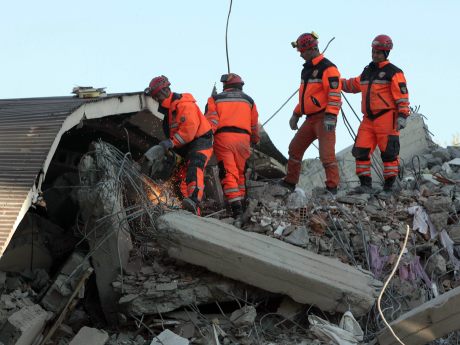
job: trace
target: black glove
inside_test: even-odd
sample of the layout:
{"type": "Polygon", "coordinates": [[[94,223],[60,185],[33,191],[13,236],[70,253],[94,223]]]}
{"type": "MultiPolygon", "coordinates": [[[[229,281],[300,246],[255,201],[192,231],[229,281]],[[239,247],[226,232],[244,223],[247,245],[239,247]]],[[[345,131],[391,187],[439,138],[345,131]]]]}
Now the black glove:
{"type": "Polygon", "coordinates": [[[164,146],[159,144],[152,147],[144,153],[145,158],[149,161],[152,162],[157,162],[161,160],[164,156],[166,152],[165,148],[163,147],[164,146]]]}
{"type": "Polygon", "coordinates": [[[289,121],[290,128],[293,130],[297,130],[298,128],[298,122],[300,118],[301,117],[297,116],[294,112],[289,121]]]}
{"type": "Polygon", "coordinates": [[[329,113],[326,113],[324,117],[323,123],[325,131],[331,132],[335,130],[336,126],[337,118],[337,116],[329,113]]]}

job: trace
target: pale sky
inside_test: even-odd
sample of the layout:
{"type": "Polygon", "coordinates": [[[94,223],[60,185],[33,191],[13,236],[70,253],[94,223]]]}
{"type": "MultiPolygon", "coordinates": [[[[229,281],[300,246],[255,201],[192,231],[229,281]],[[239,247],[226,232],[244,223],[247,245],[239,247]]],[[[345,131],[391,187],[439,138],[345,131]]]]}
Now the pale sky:
{"type": "MultiPolygon", "coordinates": [[[[202,110],[215,82],[221,91],[220,75],[227,72],[225,49],[225,27],[229,4],[228,0],[164,1],[88,1],[36,1],[25,0],[4,2],[0,14],[1,49],[0,62],[1,73],[0,98],[68,96],[75,85],[106,87],[108,93],[143,91],[153,76],[164,74],[171,80],[173,92],[192,92],[202,110]]],[[[447,145],[460,130],[456,99],[460,96],[460,70],[457,66],[460,40],[458,27],[460,4],[459,0],[415,0],[374,2],[353,0],[300,1],[233,0],[228,39],[231,71],[240,74],[246,83],[244,91],[253,97],[259,109],[261,123],[265,122],[298,87],[303,61],[290,45],[301,33],[313,30],[319,34],[320,51],[331,38],[336,37],[324,55],[337,65],[343,77],[356,77],[371,60],[371,41],[377,34],[388,34],[395,44],[389,60],[405,72],[412,106],[419,106],[436,141],[447,145]]],[[[294,134],[287,123],[297,102],[296,98],[289,102],[277,116],[265,126],[274,144],[287,156],[287,147],[294,134]]],[[[336,152],[353,143],[341,119],[338,121],[336,152]]],[[[346,94],[360,118],[360,95],[346,94]]],[[[359,123],[344,101],[344,111],[356,131],[359,123]]],[[[311,146],[304,158],[317,157],[317,150],[311,146]]]]}

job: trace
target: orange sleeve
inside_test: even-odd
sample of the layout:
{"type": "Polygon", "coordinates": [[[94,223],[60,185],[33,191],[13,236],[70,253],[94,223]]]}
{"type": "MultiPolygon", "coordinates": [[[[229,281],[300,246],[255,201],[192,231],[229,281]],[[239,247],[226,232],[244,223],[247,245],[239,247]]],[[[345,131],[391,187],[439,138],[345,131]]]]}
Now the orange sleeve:
{"type": "Polygon", "coordinates": [[[256,104],[254,103],[252,107],[251,114],[251,142],[255,144],[256,144],[260,141],[259,130],[259,125],[258,121],[259,117],[256,104]]]}
{"type": "Polygon", "coordinates": [[[398,109],[398,113],[405,117],[409,116],[410,112],[409,104],[409,95],[407,87],[406,80],[402,72],[397,72],[393,77],[391,81],[391,92],[398,109]]]}
{"type": "Polygon", "coordinates": [[[340,73],[336,67],[332,66],[332,67],[327,68],[324,72],[322,80],[324,90],[327,96],[327,104],[325,112],[336,115],[337,116],[340,110],[342,102],[341,101],[341,93],[342,87],[340,79],[340,73]]]}
{"type": "Polygon", "coordinates": [[[357,93],[361,92],[360,83],[360,76],[357,77],[348,79],[343,78],[341,79],[342,87],[342,91],[348,93],[357,93]]]}
{"type": "Polygon", "coordinates": [[[217,111],[217,107],[213,97],[209,97],[208,100],[206,107],[205,114],[206,119],[207,119],[211,126],[213,133],[217,130],[219,123],[219,115],[217,111]]]}
{"type": "Polygon", "coordinates": [[[176,133],[171,137],[174,147],[180,147],[190,142],[194,139],[198,129],[199,125],[199,116],[201,112],[195,103],[189,102],[177,103],[177,115],[178,129],[176,133]]]}
{"type": "Polygon", "coordinates": [[[296,116],[300,117],[302,116],[301,112],[301,108],[300,103],[298,103],[295,108],[293,112],[296,116]]]}

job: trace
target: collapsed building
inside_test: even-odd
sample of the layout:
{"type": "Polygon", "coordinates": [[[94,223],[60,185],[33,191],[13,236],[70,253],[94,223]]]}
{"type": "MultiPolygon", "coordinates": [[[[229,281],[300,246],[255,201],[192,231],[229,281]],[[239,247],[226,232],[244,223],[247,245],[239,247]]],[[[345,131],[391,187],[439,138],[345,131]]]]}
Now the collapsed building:
{"type": "MultiPolygon", "coordinates": [[[[391,196],[372,194],[353,195],[347,192],[357,181],[350,147],[337,154],[343,183],[336,199],[320,193],[324,177],[318,160],[305,160],[299,189],[293,194],[269,181],[283,176],[286,160],[263,131],[261,144],[252,154],[249,165],[248,200],[243,229],[232,227],[224,202],[216,164],[211,162],[206,172],[204,217],[197,217],[178,209],[174,183],[158,183],[173,176],[176,158],[167,160],[152,179],[142,174],[138,163],[147,149],[163,139],[162,118],[154,101],[138,92],[95,98],[59,97],[55,98],[0,100],[1,156],[0,195],[0,343],[7,344],[305,344],[398,343],[382,319],[382,313],[405,344],[420,344],[432,341],[452,345],[458,338],[458,280],[460,233],[457,186],[460,181],[460,149],[455,147],[441,148],[433,143],[421,115],[414,113],[401,136],[403,174],[398,181],[400,192],[391,196]],[[411,229],[410,240],[397,272],[382,297],[381,314],[376,301],[401,249],[408,223],[411,229]]],[[[374,161],[375,180],[381,173],[381,167],[374,161]]]]}

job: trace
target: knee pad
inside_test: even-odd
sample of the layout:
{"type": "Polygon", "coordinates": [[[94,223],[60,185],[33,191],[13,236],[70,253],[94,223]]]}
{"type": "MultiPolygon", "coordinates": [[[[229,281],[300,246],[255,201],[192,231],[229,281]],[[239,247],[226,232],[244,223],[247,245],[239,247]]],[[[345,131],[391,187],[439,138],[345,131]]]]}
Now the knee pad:
{"type": "Polygon", "coordinates": [[[399,154],[400,148],[399,136],[395,135],[389,135],[388,138],[387,145],[385,151],[381,153],[381,157],[383,162],[391,162],[397,160],[399,154]]]}
{"type": "Polygon", "coordinates": [[[353,146],[352,153],[353,157],[357,160],[365,161],[370,159],[369,155],[371,149],[369,148],[365,148],[353,146]]]}

